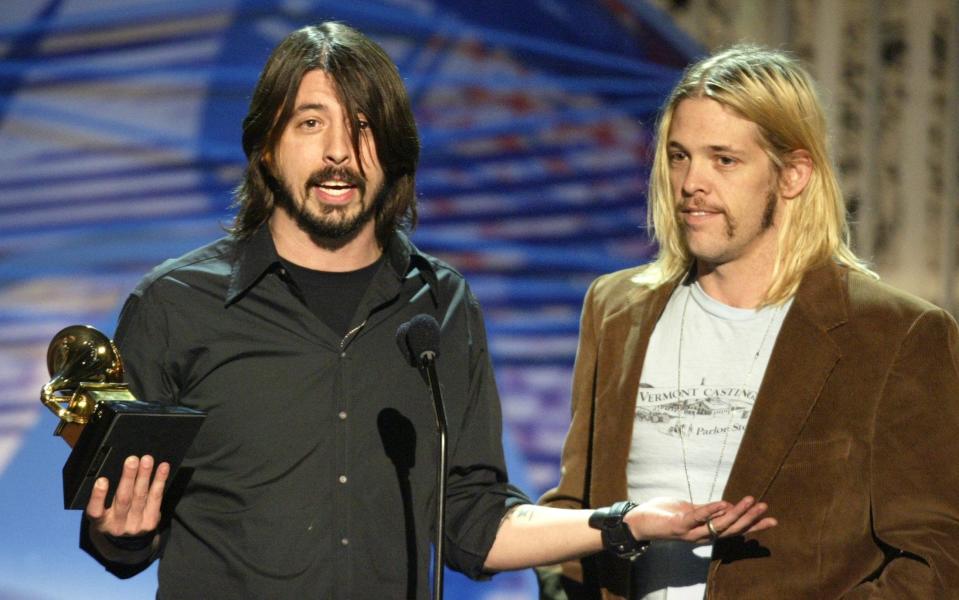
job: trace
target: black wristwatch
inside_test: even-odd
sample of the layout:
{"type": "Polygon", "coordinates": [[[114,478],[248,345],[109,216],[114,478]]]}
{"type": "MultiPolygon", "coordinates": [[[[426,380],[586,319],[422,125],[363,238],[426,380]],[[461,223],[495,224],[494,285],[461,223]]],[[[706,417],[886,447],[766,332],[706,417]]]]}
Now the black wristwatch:
{"type": "Polygon", "coordinates": [[[625,515],[638,504],[629,501],[620,501],[611,506],[598,509],[591,514],[588,523],[590,527],[601,531],[602,539],[605,550],[627,560],[634,560],[646,552],[650,544],[650,540],[637,540],[632,534],[628,526],[624,521],[625,515]]]}

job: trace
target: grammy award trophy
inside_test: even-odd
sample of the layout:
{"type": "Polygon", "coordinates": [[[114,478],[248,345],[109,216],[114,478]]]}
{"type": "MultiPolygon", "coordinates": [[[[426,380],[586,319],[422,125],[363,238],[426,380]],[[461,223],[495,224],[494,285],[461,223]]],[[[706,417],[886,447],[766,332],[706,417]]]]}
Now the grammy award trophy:
{"type": "Polygon", "coordinates": [[[170,464],[170,482],[206,416],[204,412],[182,407],[145,402],[135,398],[123,380],[123,366],[119,352],[111,340],[99,330],[87,325],[72,325],[58,332],[51,341],[47,353],[47,367],[52,379],[41,389],[41,401],[60,419],[53,434],[63,437],[73,449],[63,468],[64,508],[69,509],[84,509],[96,479],[105,475],[111,482],[106,504],[111,504],[113,493],[121,474],[124,460],[129,456],[151,454],[157,463],[166,462],[170,464]]]}

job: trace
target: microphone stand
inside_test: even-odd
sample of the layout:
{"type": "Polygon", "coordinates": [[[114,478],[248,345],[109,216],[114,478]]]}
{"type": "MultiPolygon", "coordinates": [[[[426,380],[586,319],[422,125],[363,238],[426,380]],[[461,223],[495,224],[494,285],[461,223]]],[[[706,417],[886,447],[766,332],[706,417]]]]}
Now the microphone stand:
{"type": "Polygon", "coordinates": [[[431,351],[424,351],[419,357],[421,367],[424,371],[433,400],[436,425],[439,440],[437,461],[439,465],[436,473],[437,507],[434,539],[433,584],[433,600],[443,600],[443,577],[444,573],[443,558],[447,478],[447,422],[443,400],[435,365],[435,353],[431,351]]]}

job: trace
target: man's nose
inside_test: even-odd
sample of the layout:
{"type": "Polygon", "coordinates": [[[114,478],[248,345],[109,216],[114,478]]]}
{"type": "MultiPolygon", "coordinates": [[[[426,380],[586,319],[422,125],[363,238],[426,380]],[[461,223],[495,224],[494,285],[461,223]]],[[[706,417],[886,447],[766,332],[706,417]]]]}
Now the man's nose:
{"type": "Polygon", "coordinates": [[[691,197],[699,193],[703,193],[707,192],[708,185],[706,174],[701,161],[690,159],[687,164],[686,169],[681,182],[681,190],[684,197],[691,197]]]}
{"type": "Polygon", "coordinates": [[[336,166],[341,166],[349,162],[353,150],[351,137],[347,126],[345,124],[332,127],[327,138],[326,147],[324,153],[324,160],[329,164],[336,166]]]}

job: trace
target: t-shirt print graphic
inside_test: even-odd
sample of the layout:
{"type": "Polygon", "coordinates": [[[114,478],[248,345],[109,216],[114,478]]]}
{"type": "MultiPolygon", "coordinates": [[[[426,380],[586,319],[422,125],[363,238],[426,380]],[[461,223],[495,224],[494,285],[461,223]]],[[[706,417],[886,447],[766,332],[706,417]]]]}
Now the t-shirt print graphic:
{"type": "Polygon", "coordinates": [[[635,426],[644,429],[647,435],[674,437],[679,437],[681,433],[688,440],[730,434],[740,434],[745,430],[755,399],[755,392],[744,390],[740,387],[709,385],[703,384],[675,389],[656,388],[641,382],[636,405],[635,426]]]}

